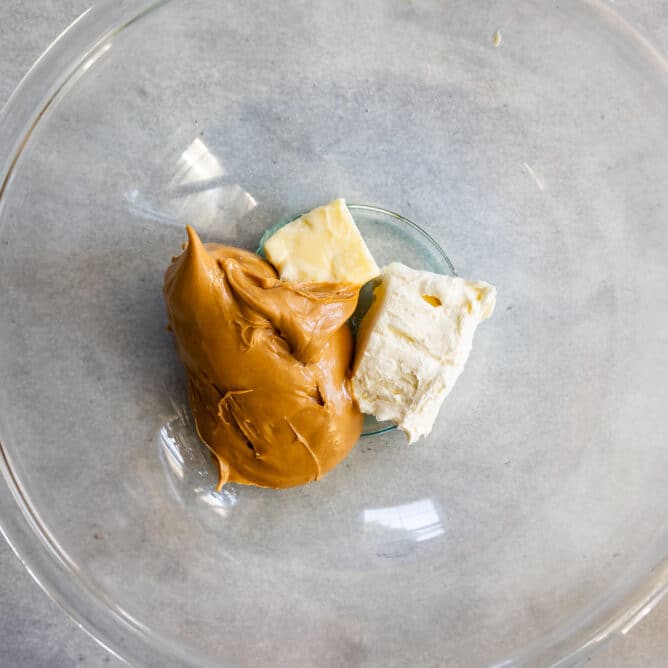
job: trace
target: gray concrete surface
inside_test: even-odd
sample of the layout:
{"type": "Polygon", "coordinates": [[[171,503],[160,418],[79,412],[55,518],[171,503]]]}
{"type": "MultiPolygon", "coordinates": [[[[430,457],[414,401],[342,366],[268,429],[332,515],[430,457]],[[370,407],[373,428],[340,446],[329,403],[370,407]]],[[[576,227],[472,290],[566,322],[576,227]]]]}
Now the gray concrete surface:
{"type": "MultiPolygon", "coordinates": [[[[110,655],[74,624],[60,608],[46,596],[30,577],[8,546],[0,539],[0,668],[31,667],[102,666],[112,668],[123,664],[110,655]]],[[[90,3],[86,0],[4,0],[0,5],[0,106],[5,102],[20,79],[35,59],[57,34],[90,3]]],[[[609,646],[587,661],[588,666],[603,668],[661,668],[668,664],[668,600],[628,633],[624,639],[609,646]]],[[[629,3],[619,0],[616,6],[623,14],[635,16],[640,28],[662,49],[668,42],[668,5],[659,1],[635,0],[629,3]]]]}

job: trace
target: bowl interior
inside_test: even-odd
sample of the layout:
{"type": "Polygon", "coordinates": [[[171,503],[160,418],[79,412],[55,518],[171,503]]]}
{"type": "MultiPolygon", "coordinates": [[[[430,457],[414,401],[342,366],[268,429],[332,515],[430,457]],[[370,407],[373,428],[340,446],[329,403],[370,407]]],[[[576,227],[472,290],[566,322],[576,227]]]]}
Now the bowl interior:
{"type": "MultiPolygon", "coordinates": [[[[80,48],[95,11],[74,28],[74,52],[56,48],[53,76],[74,72],[51,101],[35,97],[33,131],[6,148],[0,209],[0,419],[3,471],[32,526],[48,538],[52,557],[86,596],[69,605],[93,629],[113,614],[127,620],[126,631],[109,630],[104,639],[130,658],[149,665],[421,666],[521,665],[527,646],[555,657],[557,639],[575,638],[591,615],[606,615],[619,597],[668,554],[665,407],[668,402],[668,163],[668,83],[665,66],[614,13],[595,2],[563,1],[553,8],[528,0],[488,4],[463,2],[268,3],[195,0],[189,3],[162,3],[136,20],[108,26],[92,51],[80,48]],[[183,225],[194,222],[204,238],[252,248],[275,221],[341,195],[401,211],[445,248],[460,274],[498,286],[497,313],[480,327],[470,360],[428,440],[409,446],[397,431],[363,439],[346,461],[317,484],[279,492],[230,485],[221,496],[212,494],[210,462],[187,443],[184,376],[166,328],[161,288],[164,269],[184,239],[183,225]]],[[[386,234],[384,222],[377,238],[392,259],[411,247],[386,234]]],[[[3,504],[1,522],[20,512],[3,504]]]]}

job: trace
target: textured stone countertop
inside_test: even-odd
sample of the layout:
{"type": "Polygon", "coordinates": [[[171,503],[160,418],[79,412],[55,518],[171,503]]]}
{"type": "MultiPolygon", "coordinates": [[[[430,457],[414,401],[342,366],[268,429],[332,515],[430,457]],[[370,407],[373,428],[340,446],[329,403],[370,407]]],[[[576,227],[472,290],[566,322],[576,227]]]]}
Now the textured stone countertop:
{"type": "MultiPolygon", "coordinates": [[[[108,653],[71,621],[58,605],[49,599],[30,577],[6,543],[0,538],[0,668],[24,668],[82,666],[121,666],[122,662],[108,653]]],[[[0,107],[4,104],[14,88],[33,62],[55,37],[90,4],[90,0],[4,0],[0,5],[0,107]]],[[[663,668],[668,663],[668,599],[651,614],[634,627],[623,640],[607,647],[586,662],[588,666],[603,668],[663,668]]],[[[615,6],[622,13],[633,16],[638,27],[663,50],[668,42],[668,4],[659,0],[617,0],[615,6]]]]}

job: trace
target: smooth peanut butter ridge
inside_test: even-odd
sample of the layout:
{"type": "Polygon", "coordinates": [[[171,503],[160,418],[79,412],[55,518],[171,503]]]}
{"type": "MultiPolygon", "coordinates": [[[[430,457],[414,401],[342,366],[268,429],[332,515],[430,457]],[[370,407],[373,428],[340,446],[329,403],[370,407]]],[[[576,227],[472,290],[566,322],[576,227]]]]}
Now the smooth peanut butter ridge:
{"type": "Polygon", "coordinates": [[[199,436],[215,455],[220,467],[219,488],[227,481],[277,488],[290,487],[316,480],[334,467],[349,453],[361,433],[363,417],[353,400],[348,373],[353,352],[353,338],[346,323],[357,303],[359,286],[347,283],[286,283],[279,280],[271,264],[248,251],[217,244],[203,244],[192,227],[187,227],[188,243],[183,253],[174,260],[165,273],[164,292],[170,328],[174,335],[177,351],[188,372],[190,404],[199,436]]]}

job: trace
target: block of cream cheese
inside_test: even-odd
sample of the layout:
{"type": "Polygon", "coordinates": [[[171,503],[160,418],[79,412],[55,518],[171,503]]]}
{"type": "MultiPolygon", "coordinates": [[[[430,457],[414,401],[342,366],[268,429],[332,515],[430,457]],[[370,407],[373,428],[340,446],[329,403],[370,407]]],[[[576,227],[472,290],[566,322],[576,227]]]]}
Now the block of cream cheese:
{"type": "Polygon", "coordinates": [[[343,199],[337,199],[328,204],[314,209],[281,228],[264,243],[264,254],[278,271],[281,279],[290,282],[307,281],[330,282],[348,282],[361,285],[379,274],[379,269],[367,247],[343,199]]]}
{"type": "Polygon", "coordinates": [[[362,412],[373,415],[379,420],[392,420],[407,436],[410,443],[430,433],[442,402],[453,387],[467,360],[477,325],[493,313],[497,290],[487,283],[414,270],[400,263],[393,263],[382,269],[371,307],[363,319],[358,332],[352,382],[354,394],[362,412]]]}

